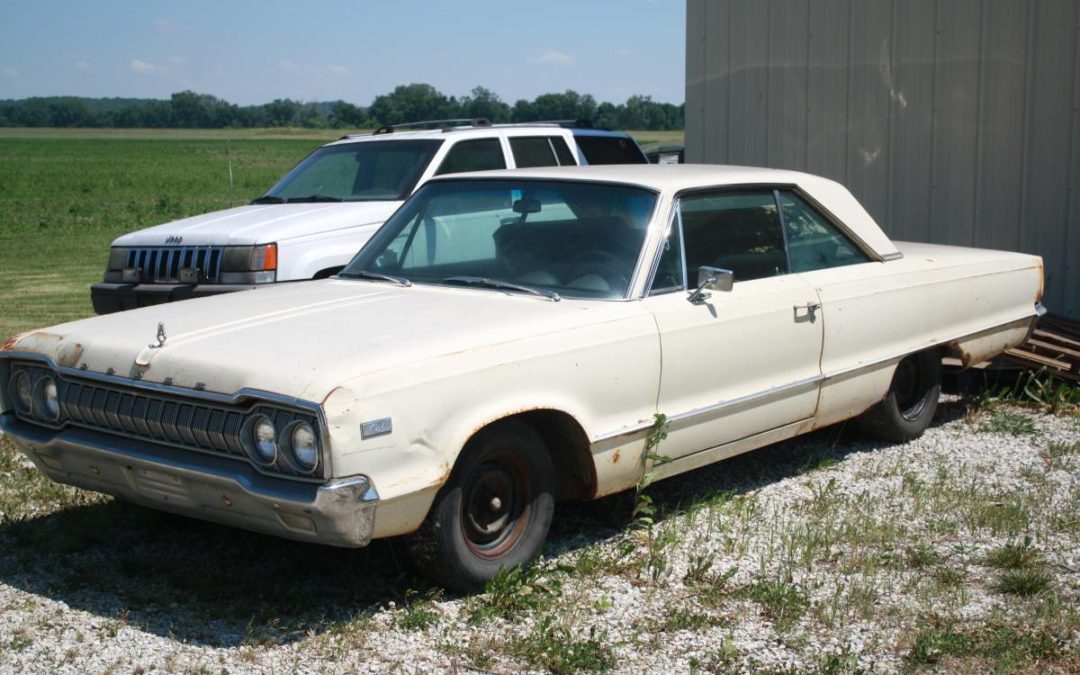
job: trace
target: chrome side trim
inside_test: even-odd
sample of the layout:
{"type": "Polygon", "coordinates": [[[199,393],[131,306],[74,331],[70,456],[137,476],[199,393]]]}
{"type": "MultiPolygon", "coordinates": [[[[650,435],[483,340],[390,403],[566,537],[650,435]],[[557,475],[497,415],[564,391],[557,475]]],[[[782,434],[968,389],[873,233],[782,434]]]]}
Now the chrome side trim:
{"type": "Polygon", "coordinates": [[[886,262],[894,260],[902,259],[905,255],[900,251],[895,251],[895,252],[887,254],[880,256],[881,262],[886,262]]]}
{"type": "MultiPolygon", "coordinates": [[[[790,383],[770,388],[760,392],[696,408],[666,417],[669,423],[679,423],[693,418],[717,413],[727,409],[758,402],[772,398],[794,389],[802,388],[819,383],[826,378],[822,375],[817,375],[790,383]]],[[[635,434],[650,428],[654,425],[654,421],[649,421],[627,426],[614,431],[599,435],[593,439],[594,443],[602,442],[619,436],[635,434]]]]}
{"type": "MultiPolygon", "coordinates": [[[[906,351],[868,363],[851,366],[772,388],[727,401],[723,401],[667,416],[668,422],[681,422],[698,417],[716,413],[727,409],[754,402],[759,402],[797,388],[838,378],[858,372],[875,369],[891,362],[897,361],[914,352],[906,351]]],[[[614,431],[603,433],[593,438],[593,443],[598,443],[622,436],[632,435],[651,428],[655,422],[647,421],[625,426],[614,431]]],[[[939,341],[924,348],[938,347],[956,340],[960,340],[1037,317],[1022,317],[981,331],[939,341]]],[[[1036,309],[1037,316],[1042,316],[1039,312],[1040,304],[1036,309]]],[[[1042,307],[1042,314],[1047,311],[1042,307]]]]}

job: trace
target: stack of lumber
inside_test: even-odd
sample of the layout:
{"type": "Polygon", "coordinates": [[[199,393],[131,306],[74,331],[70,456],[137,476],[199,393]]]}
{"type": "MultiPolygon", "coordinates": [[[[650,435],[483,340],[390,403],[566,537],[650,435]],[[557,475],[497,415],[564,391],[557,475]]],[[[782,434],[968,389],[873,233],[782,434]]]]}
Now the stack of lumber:
{"type": "Polygon", "coordinates": [[[1080,382],[1080,321],[1054,314],[1045,314],[1039,321],[1029,340],[1016,348],[1008,350],[1001,359],[1010,365],[1030,369],[1044,369],[1047,374],[1074,382],[1080,382]]]}

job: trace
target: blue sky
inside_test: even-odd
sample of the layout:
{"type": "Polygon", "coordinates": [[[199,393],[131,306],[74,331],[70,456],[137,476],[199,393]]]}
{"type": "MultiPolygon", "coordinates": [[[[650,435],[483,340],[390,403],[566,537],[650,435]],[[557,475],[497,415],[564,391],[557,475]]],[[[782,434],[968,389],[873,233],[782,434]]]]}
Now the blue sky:
{"type": "Polygon", "coordinates": [[[262,103],[280,97],[307,101],[343,99],[363,106],[400,83],[427,82],[447,95],[464,96],[477,84],[491,89],[507,102],[570,89],[618,104],[633,94],[651,95],[655,100],[680,104],[684,99],[685,0],[549,0],[542,2],[475,0],[384,0],[244,1],[0,0],[0,99],[50,95],[147,97],[166,98],[173,92],[189,89],[242,104],[262,103]]]}

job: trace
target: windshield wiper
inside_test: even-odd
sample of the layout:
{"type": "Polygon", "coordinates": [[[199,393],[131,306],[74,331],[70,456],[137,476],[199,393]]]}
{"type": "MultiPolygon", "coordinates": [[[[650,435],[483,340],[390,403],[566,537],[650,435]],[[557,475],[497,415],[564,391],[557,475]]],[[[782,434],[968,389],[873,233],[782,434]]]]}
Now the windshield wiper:
{"type": "Polygon", "coordinates": [[[408,287],[412,286],[412,282],[408,279],[404,277],[396,276],[364,270],[358,270],[356,271],[339,273],[338,276],[342,278],[355,278],[359,277],[378,280],[388,281],[402,287],[408,287]]]}
{"type": "Polygon", "coordinates": [[[442,283],[485,287],[517,291],[543,297],[557,303],[561,298],[558,293],[551,291],[497,279],[463,275],[444,278],[442,283]]]}
{"type": "Polygon", "coordinates": [[[326,195],[316,194],[300,197],[284,197],[269,195],[265,195],[254,200],[252,204],[270,204],[293,203],[339,202],[345,201],[343,198],[326,195]]]}

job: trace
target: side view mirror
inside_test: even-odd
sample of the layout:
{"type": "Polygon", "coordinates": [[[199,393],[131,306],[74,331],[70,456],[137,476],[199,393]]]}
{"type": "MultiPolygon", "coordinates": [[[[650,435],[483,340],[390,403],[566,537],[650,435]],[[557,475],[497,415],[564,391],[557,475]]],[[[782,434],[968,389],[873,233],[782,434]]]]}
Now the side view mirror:
{"type": "Polygon", "coordinates": [[[690,293],[688,299],[691,303],[699,304],[711,296],[708,291],[730,292],[733,290],[734,272],[727,269],[703,266],[698,268],[698,287],[690,293]]]}

